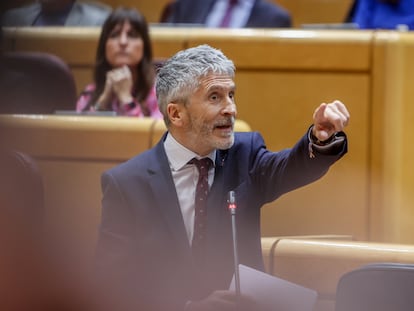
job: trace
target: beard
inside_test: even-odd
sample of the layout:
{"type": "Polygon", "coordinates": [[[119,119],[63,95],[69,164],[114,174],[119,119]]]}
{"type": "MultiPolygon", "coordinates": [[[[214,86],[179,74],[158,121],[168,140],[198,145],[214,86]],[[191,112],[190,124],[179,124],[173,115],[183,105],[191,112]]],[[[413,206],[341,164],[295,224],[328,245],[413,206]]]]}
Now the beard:
{"type": "Polygon", "coordinates": [[[234,143],[234,116],[229,116],[217,121],[213,123],[208,123],[204,122],[204,120],[196,118],[190,120],[191,122],[190,131],[195,134],[197,141],[201,144],[208,146],[212,149],[216,149],[225,150],[230,148],[234,143]]]}

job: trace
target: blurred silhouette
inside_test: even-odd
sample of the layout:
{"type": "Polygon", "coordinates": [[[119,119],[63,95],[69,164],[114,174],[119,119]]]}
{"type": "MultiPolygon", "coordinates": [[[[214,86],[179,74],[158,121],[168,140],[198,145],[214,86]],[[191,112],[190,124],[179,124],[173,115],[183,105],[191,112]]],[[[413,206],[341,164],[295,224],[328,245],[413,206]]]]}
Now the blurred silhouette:
{"type": "Polygon", "coordinates": [[[30,222],[37,225],[41,224],[44,213],[44,197],[43,193],[44,189],[42,177],[36,162],[31,156],[21,152],[2,148],[0,151],[0,165],[1,170],[0,187],[0,206],[3,212],[13,214],[30,222]]]}
{"type": "Polygon", "coordinates": [[[184,24],[189,24],[200,25],[208,27],[239,28],[245,27],[250,28],[267,28],[290,27],[292,23],[290,13],[285,9],[272,2],[264,0],[178,0],[170,2],[166,5],[161,13],[160,20],[163,23],[169,23],[177,25],[184,24]]]}
{"type": "Polygon", "coordinates": [[[43,177],[35,159],[25,153],[5,148],[4,144],[0,144],[0,276],[0,298],[2,311],[52,311],[56,310],[73,311],[107,311],[112,310],[112,297],[109,292],[104,292],[94,279],[89,267],[81,266],[77,258],[77,247],[75,243],[68,243],[63,234],[52,225],[47,224],[44,206],[44,188],[43,177]]]}
{"type": "Polygon", "coordinates": [[[17,26],[101,26],[112,10],[110,6],[96,1],[59,0],[40,0],[30,4],[20,7],[16,7],[6,11],[2,18],[2,26],[14,27],[17,26]]]}
{"type": "Polygon", "coordinates": [[[74,77],[67,64],[60,58],[51,54],[40,52],[14,52],[12,53],[3,53],[0,57],[0,113],[29,114],[51,114],[58,110],[72,109],[76,102],[77,92],[74,77]]]}

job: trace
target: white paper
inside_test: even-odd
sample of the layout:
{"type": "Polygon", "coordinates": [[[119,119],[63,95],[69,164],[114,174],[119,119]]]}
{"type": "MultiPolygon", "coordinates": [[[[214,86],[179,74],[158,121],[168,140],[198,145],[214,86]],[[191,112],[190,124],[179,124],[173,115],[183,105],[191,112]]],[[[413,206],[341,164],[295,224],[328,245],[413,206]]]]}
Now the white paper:
{"type": "MultiPolygon", "coordinates": [[[[313,311],[317,298],[317,292],[308,288],[299,285],[276,277],[257,270],[243,265],[239,265],[240,287],[241,294],[244,294],[254,298],[257,302],[259,304],[260,310],[273,311],[313,311]]],[[[234,276],[229,289],[235,291],[235,280],[234,276]]]]}

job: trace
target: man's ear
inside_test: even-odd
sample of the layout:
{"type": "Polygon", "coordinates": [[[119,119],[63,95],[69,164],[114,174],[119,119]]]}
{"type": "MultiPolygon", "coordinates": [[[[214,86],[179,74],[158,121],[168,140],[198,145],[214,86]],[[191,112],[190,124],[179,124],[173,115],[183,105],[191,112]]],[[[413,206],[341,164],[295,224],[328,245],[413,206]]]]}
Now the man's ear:
{"type": "Polygon", "coordinates": [[[182,104],[174,103],[172,102],[167,105],[167,114],[170,121],[174,126],[178,126],[179,127],[183,125],[184,119],[183,121],[184,113],[184,105],[182,104]]]}

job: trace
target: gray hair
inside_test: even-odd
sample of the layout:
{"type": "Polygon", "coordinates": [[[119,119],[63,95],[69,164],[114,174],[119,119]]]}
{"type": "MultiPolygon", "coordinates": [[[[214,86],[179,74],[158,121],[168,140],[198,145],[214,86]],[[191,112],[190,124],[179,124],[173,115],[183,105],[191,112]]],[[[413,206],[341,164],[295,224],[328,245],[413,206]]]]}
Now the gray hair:
{"type": "Polygon", "coordinates": [[[171,102],[180,102],[184,104],[188,104],[188,99],[192,93],[196,91],[202,78],[212,73],[222,75],[227,75],[234,79],[235,71],[234,63],[230,60],[219,50],[205,44],[199,46],[183,50],[177,53],[165,62],[160,69],[156,78],[156,91],[159,108],[164,116],[164,121],[168,128],[169,122],[167,111],[167,105],[171,102]]]}

